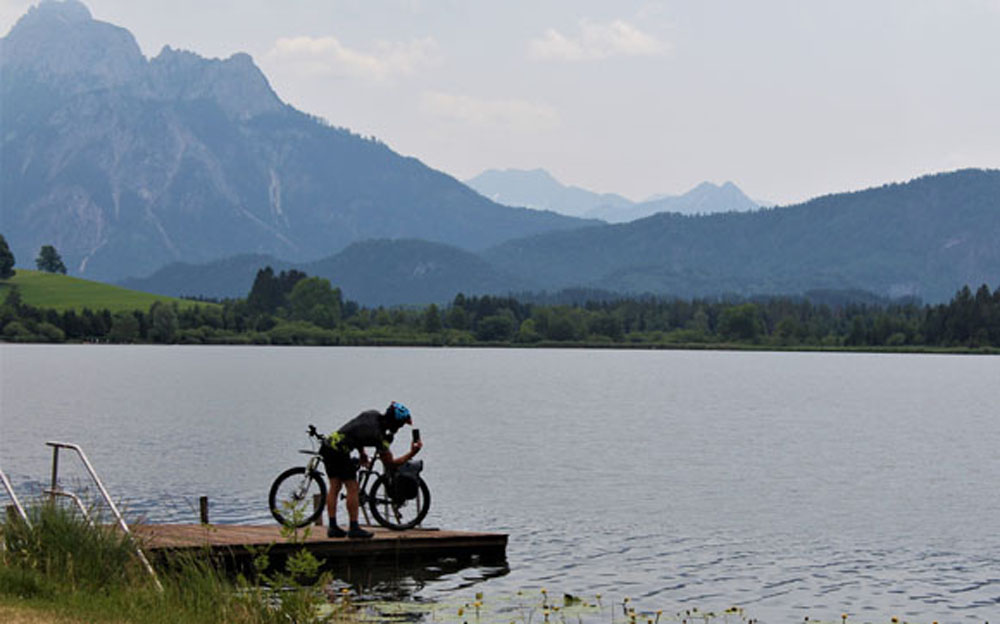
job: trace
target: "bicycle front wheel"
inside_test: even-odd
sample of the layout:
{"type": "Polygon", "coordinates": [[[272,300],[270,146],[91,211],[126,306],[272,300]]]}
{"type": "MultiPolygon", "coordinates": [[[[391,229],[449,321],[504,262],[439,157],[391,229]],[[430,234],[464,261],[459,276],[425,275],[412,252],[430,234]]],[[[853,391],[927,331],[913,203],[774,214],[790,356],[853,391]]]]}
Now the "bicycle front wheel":
{"type": "Polygon", "coordinates": [[[394,500],[390,493],[391,482],[388,475],[382,474],[374,483],[368,493],[368,505],[373,516],[380,525],[393,530],[404,530],[413,528],[420,524],[428,513],[430,504],[430,493],[428,487],[422,478],[418,478],[418,486],[416,498],[403,501],[394,500]]]}
{"type": "Polygon", "coordinates": [[[282,525],[300,528],[312,523],[321,516],[326,503],[327,489],[321,474],[315,471],[307,472],[305,467],[295,467],[287,470],[277,477],[270,489],[268,502],[272,516],[282,525]],[[320,505],[314,505],[313,495],[319,495],[320,505]]]}

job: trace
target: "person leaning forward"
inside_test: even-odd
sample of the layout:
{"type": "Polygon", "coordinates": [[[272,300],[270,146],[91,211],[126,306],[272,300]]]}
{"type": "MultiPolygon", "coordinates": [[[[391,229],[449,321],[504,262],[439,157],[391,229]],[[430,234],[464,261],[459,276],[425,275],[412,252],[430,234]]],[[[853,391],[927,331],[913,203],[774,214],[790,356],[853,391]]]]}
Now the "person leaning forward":
{"type": "Polygon", "coordinates": [[[327,531],[328,537],[371,538],[373,534],[361,528],[358,523],[359,501],[359,484],[357,478],[358,466],[350,455],[352,449],[359,452],[361,466],[367,468],[372,464],[365,451],[365,447],[374,447],[379,458],[387,468],[401,465],[413,458],[422,449],[422,442],[414,440],[409,452],[395,458],[389,448],[395,433],[406,424],[413,425],[410,411],[404,405],[393,401],[383,413],[373,410],[363,412],[326,437],[320,451],[330,483],[327,505],[329,524],[327,531]],[[348,532],[339,527],[336,520],[337,502],[342,483],[346,490],[346,506],[350,523],[348,532]]]}

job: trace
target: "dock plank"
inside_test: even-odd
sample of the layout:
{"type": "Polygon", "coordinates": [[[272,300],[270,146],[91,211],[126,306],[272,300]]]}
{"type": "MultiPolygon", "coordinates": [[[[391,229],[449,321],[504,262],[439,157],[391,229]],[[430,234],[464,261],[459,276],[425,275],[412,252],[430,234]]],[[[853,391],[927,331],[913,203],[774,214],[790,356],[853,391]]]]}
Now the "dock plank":
{"type": "Polygon", "coordinates": [[[136,526],[133,530],[148,551],[155,553],[170,551],[206,549],[239,557],[248,554],[251,549],[270,546],[273,554],[304,547],[318,555],[340,558],[349,558],[363,556],[468,557],[475,556],[493,560],[504,560],[508,538],[506,534],[432,529],[413,529],[405,531],[393,531],[379,527],[365,527],[375,534],[371,539],[326,538],[325,527],[313,526],[307,537],[300,534],[298,544],[289,542],[282,534],[279,525],[241,525],[152,524],[136,526]]]}

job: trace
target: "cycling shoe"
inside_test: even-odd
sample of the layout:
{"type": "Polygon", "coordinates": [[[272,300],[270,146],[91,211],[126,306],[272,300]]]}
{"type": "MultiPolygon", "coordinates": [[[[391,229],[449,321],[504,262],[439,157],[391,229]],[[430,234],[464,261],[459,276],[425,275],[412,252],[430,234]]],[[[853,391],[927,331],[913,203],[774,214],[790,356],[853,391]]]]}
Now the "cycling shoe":
{"type": "Polygon", "coordinates": [[[338,526],[338,525],[334,524],[327,528],[327,538],[343,538],[348,536],[348,533],[338,526]]]}
{"type": "Polygon", "coordinates": [[[347,533],[347,537],[354,539],[369,539],[373,537],[373,533],[360,528],[359,526],[352,526],[347,533]]]}

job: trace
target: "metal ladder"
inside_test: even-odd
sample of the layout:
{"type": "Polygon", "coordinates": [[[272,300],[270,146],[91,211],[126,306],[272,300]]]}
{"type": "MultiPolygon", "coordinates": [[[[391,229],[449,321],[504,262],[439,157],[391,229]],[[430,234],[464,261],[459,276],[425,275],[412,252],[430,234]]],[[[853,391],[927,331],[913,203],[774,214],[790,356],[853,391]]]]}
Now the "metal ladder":
{"type": "Polygon", "coordinates": [[[33,527],[24,509],[16,495],[10,482],[3,470],[0,467],[0,480],[12,501],[15,508],[21,518],[29,528],[33,527]]]}
{"type": "MultiPolygon", "coordinates": [[[[55,500],[57,496],[69,498],[74,501],[88,522],[94,524],[87,509],[80,498],[75,493],[64,490],[58,484],[59,452],[61,448],[76,452],[104,500],[114,515],[121,530],[127,535],[131,536],[132,534],[122,515],[113,501],[104,485],[81,447],[75,444],[55,441],[50,441],[45,444],[53,448],[51,487],[43,491],[55,500]]],[[[153,579],[158,589],[162,592],[163,588],[152,566],[137,542],[133,541],[138,556],[153,579]]],[[[27,515],[17,499],[9,482],[4,474],[3,479],[4,485],[13,500],[22,518],[30,525],[27,515]]]]}

